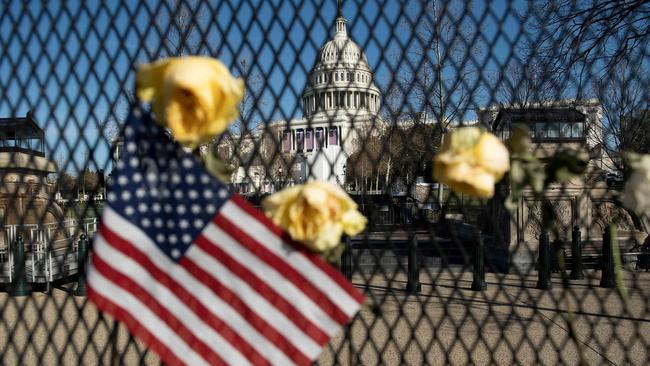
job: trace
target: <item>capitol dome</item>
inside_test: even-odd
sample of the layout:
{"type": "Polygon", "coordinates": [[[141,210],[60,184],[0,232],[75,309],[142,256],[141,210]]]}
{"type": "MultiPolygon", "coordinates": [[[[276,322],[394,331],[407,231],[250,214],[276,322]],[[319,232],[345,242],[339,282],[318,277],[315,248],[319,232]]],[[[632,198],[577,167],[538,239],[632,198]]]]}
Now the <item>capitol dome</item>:
{"type": "Polygon", "coordinates": [[[305,117],[340,112],[346,112],[357,115],[362,114],[377,114],[380,106],[380,93],[373,81],[373,72],[370,67],[366,56],[362,49],[348,36],[346,22],[341,12],[341,3],[339,3],[339,9],[335,24],[334,37],[321,47],[315,64],[309,74],[307,86],[302,95],[305,117]]]}
{"type": "Polygon", "coordinates": [[[320,50],[318,56],[318,62],[315,68],[321,67],[327,64],[333,64],[342,63],[356,65],[360,67],[364,67],[369,70],[367,58],[362,49],[345,34],[345,28],[342,34],[337,33],[334,39],[327,42],[320,50]]]}

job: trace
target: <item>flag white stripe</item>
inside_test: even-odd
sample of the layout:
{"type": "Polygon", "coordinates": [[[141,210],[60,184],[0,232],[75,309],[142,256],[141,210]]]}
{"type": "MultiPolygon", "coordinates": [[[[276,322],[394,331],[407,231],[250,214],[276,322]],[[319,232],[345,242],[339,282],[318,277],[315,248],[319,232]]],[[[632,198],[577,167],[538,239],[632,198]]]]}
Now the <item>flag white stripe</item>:
{"type": "Polygon", "coordinates": [[[163,321],[152,311],[129,292],[123,289],[101,275],[94,267],[90,266],[87,276],[88,285],[96,292],[118,306],[123,309],[139,322],[140,325],[148,330],[157,340],[163,344],[180,360],[191,365],[209,365],[203,358],[192,349],[163,321]]]}
{"type": "Polygon", "coordinates": [[[247,223],[239,228],[249,235],[262,245],[283,259],[287,263],[294,268],[323,293],[349,317],[353,316],[361,305],[324,272],[308,260],[305,256],[298,252],[287,255],[283,246],[287,246],[282,239],[257,220],[231,201],[227,201],[222,207],[221,214],[230,221],[236,223],[247,223]]]}
{"type": "Polygon", "coordinates": [[[321,351],[321,347],[306,334],[280,311],[271,304],[262,296],[253,289],[249,284],[242,280],[218,261],[214,259],[207,253],[197,246],[194,246],[185,253],[187,258],[232,291],[259,316],[281,334],[299,350],[311,359],[317,357],[321,351]]]}
{"type": "Polygon", "coordinates": [[[200,282],[186,270],[172,261],[160,251],[147,235],[138,228],[123,218],[109,207],[105,206],[103,213],[103,223],[109,227],[119,228],[119,235],[125,238],[129,238],[129,242],[148,256],[152,263],[180,284],[216,316],[221,319],[240,334],[250,345],[258,350],[262,356],[270,360],[286,359],[289,364],[293,361],[287,359],[286,355],[253,327],[235,310],[230,307],[209,288],[200,282]]]}
{"type": "Polygon", "coordinates": [[[340,324],[334,320],[306,295],[290,281],[276,270],[258,257],[242,246],[227,233],[211,222],[204,230],[202,234],[216,246],[238,260],[239,262],[247,264],[247,268],[263,281],[273,288],[290,303],[294,305],[306,318],[310,319],[327,334],[331,336],[335,335],[340,329],[340,324]]]}
{"type": "MultiPolygon", "coordinates": [[[[246,358],[216,331],[203,321],[173,293],[165,286],[156,281],[145,268],[128,256],[110,246],[101,235],[97,235],[95,242],[99,244],[95,250],[95,255],[101,258],[116,271],[128,277],[138,284],[153,298],[162,305],[177,319],[182,322],[194,333],[199,334],[204,343],[215,353],[225,360],[237,361],[237,364],[248,364],[246,358]]],[[[215,306],[225,311],[224,318],[230,315],[222,301],[215,302],[215,306]]]]}

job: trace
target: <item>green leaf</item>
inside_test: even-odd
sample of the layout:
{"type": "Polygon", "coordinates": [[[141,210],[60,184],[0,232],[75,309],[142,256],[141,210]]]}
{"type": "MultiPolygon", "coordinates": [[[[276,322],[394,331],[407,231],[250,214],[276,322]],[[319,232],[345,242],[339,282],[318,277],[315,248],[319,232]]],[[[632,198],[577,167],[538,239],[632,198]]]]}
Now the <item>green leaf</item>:
{"type": "Polygon", "coordinates": [[[568,167],[560,167],[555,173],[555,180],[559,183],[565,183],[571,180],[571,179],[576,175],[572,173],[568,167]]]}
{"type": "Polygon", "coordinates": [[[544,168],[541,163],[537,161],[536,163],[531,163],[527,166],[528,170],[527,172],[528,182],[534,192],[539,195],[543,193],[545,186],[546,176],[546,172],[544,168]]]}
{"type": "Polygon", "coordinates": [[[324,260],[331,264],[335,266],[340,266],[341,261],[341,257],[345,248],[345,245],[340,244],[322,253],[321,256],[324,260]]]}
{"type": "Polygon", "coordinates": [[[512,212],[516,211],[517,207],[518,207],[519,195],[516,195],[512,193],[505,199],[504,204],[505,208],[509,211],[512,212]]]}
{"type": "Polygon", "coordinates": [[[526,177],[526,172],[523,166],[523,162],[519,160],[513,160],[511,163],[510,178],[511,184],[518,184],[523,183],[526,177]]]}
{"type": "Polygon", "coordinates": [[[532,142],[530,138],[529,131],[526,127],[521,125],[517,125],[513,130],[511,135],[506,142],[506,144],[511,153],[515,155],[522,155],[527,153],[530,149],[532,142]]]}
{"type": "Polygon", "coordinates": [[[234,170],[232,166],[226,164],[220,160],[209,151],[204,158],[204,163],[207,170],[214,176],[221,181],[225,183],[230,183],[232,174],[234,170]]]}
{"type": "Polygon", "coordinates": [[[585,153],[573,150],[561,150],[556,152],[550,161],[547,167],[547,175],[546,184],[549,184],[553,182],[565,183],[577,176],[584,174],[587,170],[589,158],[585,153]]]}

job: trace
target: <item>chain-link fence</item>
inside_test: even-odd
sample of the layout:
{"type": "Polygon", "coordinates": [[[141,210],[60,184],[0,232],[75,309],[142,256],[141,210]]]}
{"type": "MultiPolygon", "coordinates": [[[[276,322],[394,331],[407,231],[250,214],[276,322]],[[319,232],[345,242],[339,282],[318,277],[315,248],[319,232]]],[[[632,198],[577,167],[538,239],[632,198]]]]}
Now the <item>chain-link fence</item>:
{"type": "MultiPolygon", "coordinates": [[[[342,185],[367,217],[370,223],[362,234],[348,239],[338,266],[367,297],[361,312],[324,350],[318,364],[650,364],[650,226],[642,211],[650,197],[642,192],[633,197],[641,212],[621,205],[621,192],[631,172],[622,152],[649,153],[650,4],[645,1],[579,1],[559,0],[498,2],[442,1],[145,1],[3,2],[0,8],[0,354],[1,364],[156,364],[159,359],[121,326],[86,301],[82,266],[92,243],[116,159],[122,153],[120,130],[133,98],[137,65],[165,57],[202,54],[220,59],[247,85],[237,121],[199,152],[219,159],[230,187],[257,206],[266,195],[313,178],[342,185]],[[523,124],[532,142],[524,157],[513,157],[511,173],[498,184],[493,199],[479,199],[454,192],[434,179],[434,158],[446,133],[471,125],[479,126],[506,140],[523,124]],[[539,187],[514,176],[550,171],[539,187]],[[556,165],[578,157],[582,166],[556,165]]],[[[481,179],[468,170],[466,180],[481,179]]]]}

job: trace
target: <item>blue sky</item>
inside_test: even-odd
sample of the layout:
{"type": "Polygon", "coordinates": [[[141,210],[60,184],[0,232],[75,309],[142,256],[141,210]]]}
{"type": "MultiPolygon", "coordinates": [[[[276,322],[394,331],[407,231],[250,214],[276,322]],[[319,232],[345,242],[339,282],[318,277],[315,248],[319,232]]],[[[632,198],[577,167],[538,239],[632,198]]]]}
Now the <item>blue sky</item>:
{"type": "MultiPolygon", "coordinates": [[[[172,7],[150,0],[145,2],[129,1],[124,3],[88,1],[16,2],[4,3],[0,17],[0,86],[3,92],[0,102],[0,117],[23,116],[31,109],[40,125],[45,128],[48,156],[63,162],[67,171],[74,172],[87,164],[91,169],[110,168],[109,143],[100,133],[99,125],[107,121],[121,121],[125,118],[128,97],[133,91],[135,66],[165,56],[160,34],[168,34],[169,11],[172,7]]],[[[236,75],[241,73],[239,61],[246,58],[250,73],[263,76],[258,86],[261,97],[255,107],[259,120],[266,121],[300,116],[299,96],[305,86],[307,73],[314,63],[320,46],[329,38],[336,12],[336,1],[295,1],[208,2],[186,1],[189,11],[197,25],[189,39],[198,45],[199,53],[219,57],[236,75]]],[[[364,49],[375,74],[375,82],[381,89],[390,82],[395,67],[412,35],[407,23],[416,20],[420,13],[419,7],[400,1],[350,1],[345,1],[344,12],[352,38],[364,49]]],[[[463,22],[481,23],[477,32],[487,48],[474,56],[481,67],[478,79],[485,81],[508,60],[522,25],[509,7],[525,10],[526,2],[476,1],[465,15],[463,22]]],[[[476,94],[464,117],[471,120],[474,108],[489,103],[489,96],[476,94]]]]}

